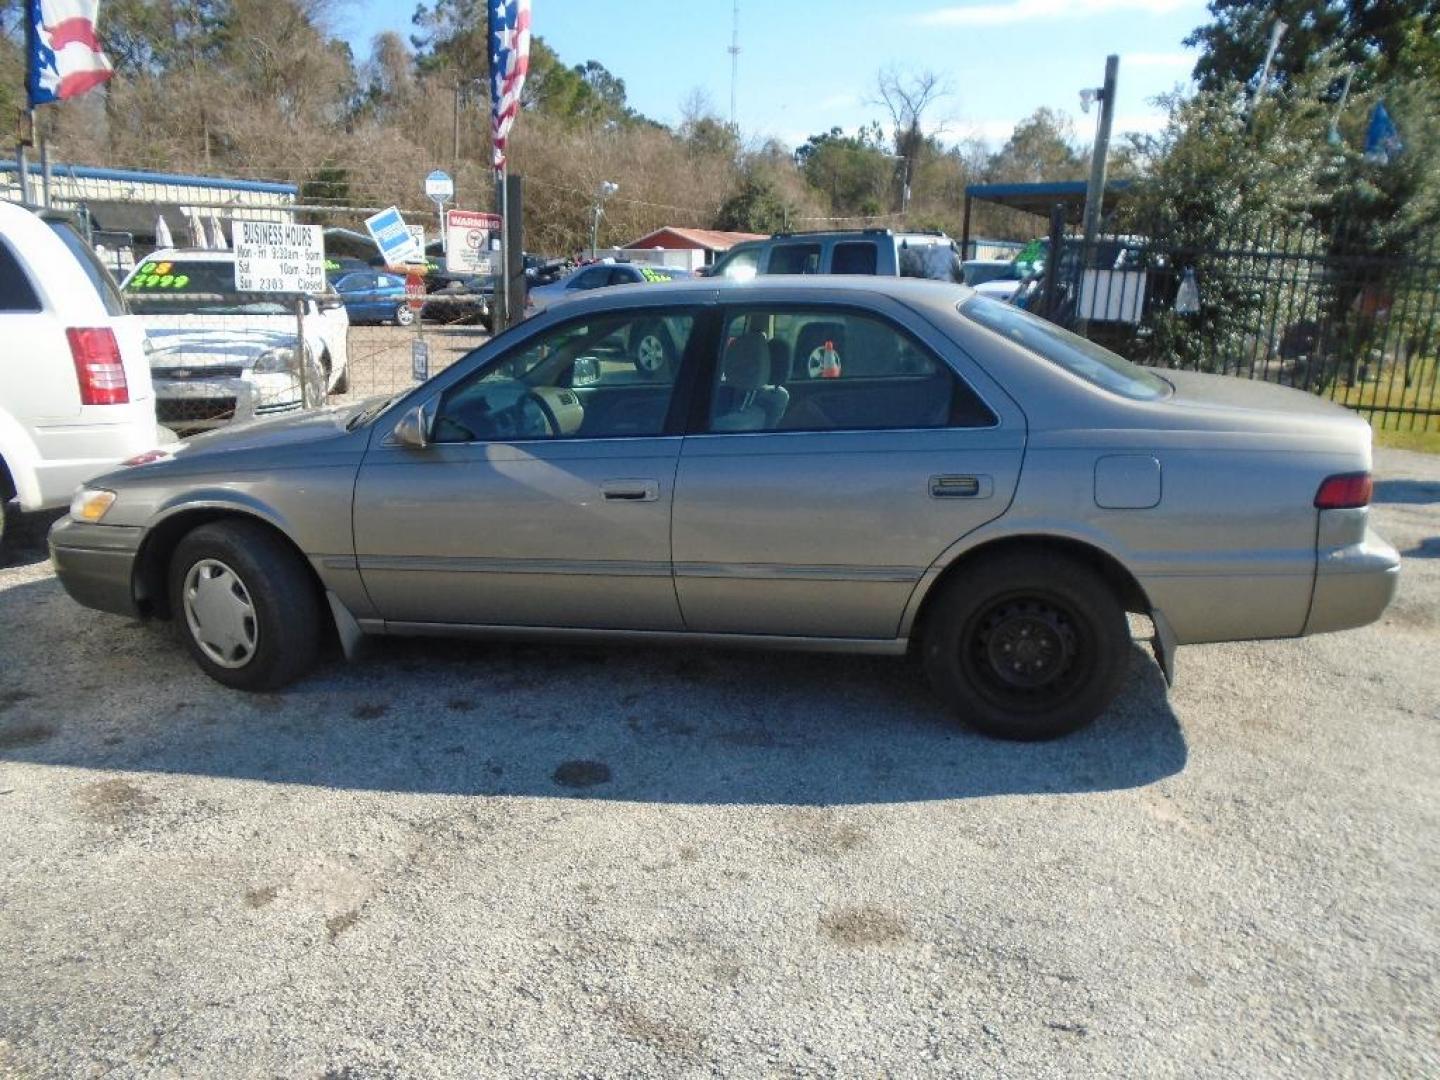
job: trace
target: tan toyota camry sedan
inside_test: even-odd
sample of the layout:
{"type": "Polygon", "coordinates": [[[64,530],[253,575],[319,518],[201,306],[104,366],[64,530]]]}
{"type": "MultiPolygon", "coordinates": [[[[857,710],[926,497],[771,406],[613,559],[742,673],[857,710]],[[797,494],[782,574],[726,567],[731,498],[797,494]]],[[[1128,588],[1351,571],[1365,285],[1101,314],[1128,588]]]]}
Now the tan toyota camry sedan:
{"type": "Polygon", "coordinates": [[[304,675],[329,633],[351,654],[364,635],[440,634],[665,641],[895,654],[917,651],[936,690],[961,720],[1005,738],[1054,737],[1097,717],[1119,690],[1131,654],[1127,610],[1153,620],[1155,657],[1169,680],[1179,644],[1292,636],[1358,626],[1376,620],[1394,593],[1400,560],[1369,528],[1371,433],[1363,419],[1302,392],[1235,378],[1143,369],[1026,313],[952,285],[900,279],[770,277],[740,284],[713,280],[608,290],[532,319],[492,340],[431,380],[388,400],[230,428],[146,457],[86,484],[49,540],[58,576],[76,601],[107,611],[175,620],[197,663],[216,680],[239,689],[271,689],[304,675]]]}

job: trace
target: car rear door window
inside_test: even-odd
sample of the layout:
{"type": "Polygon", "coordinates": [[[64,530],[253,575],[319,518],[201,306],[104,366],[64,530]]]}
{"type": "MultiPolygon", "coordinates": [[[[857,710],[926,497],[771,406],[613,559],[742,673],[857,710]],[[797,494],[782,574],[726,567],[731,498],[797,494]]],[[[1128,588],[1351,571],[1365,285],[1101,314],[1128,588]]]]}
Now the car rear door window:
{"type": "Polygon", "coordinates": [[[901,327],[877,315],[836,309],[753,308],[731,310],[722,339],[724,346],[715,370],[708,430],[712,433],[780,431],[829,431],[992,426],[997,419],[974,392],[941,358],[901,327]]]}
{"type": "Polygon", "coordinates": [[[837,243],[833,249],[831,273],[836,274],[876,275],[878,260],[878,248],[874,242],[873,241],[837,243]]]}
{"type": "Polygon", "coordinates": [[[782,244],[773,248],[770,255],[768,273],[777,275],[794,274],[817,274],[820,270],[820,262],[821,248],[819,244],[782,244]]]}
{"type": "Polygon", "coordinates": [[[0,311],[11,312],[37,312],[41,310],[39,299],[23,268],[5,241],[0,241],[0,311]]]}

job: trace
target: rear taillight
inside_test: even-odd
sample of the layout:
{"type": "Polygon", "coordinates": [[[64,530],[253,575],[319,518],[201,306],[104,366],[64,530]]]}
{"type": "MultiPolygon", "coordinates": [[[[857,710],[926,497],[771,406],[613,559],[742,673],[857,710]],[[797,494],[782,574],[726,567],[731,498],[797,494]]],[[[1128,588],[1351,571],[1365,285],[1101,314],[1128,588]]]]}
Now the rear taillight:
{"type": "Polygon", "coordinates": [[[77,376],[82,405],[108,405],[129,403],[128,386],[118,342],[112,330],[108,328],[69,328],[66,332],[77,376]]]}
{"type": "Polygon", "coordinates": [[[1368,471],[1333,475],[1322,481],[1314,499],[1315,507],[1321,509],[1348,509],[1367,507],[1371,501],[1373,485],[1372,476],[1368,471]]]}

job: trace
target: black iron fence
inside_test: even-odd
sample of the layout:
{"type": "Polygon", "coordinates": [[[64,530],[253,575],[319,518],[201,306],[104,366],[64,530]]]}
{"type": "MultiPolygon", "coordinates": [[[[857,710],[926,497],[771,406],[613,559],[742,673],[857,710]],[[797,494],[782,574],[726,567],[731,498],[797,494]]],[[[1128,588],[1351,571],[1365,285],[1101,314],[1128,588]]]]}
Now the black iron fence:
{"type": "Polygon", "coordinates": [[[1440,259],[1434,235],[1381,246],[1358,229],[1308,226],[1260,227],[1193,241],[1164,227],[1105,234],[1087,249],[1079,238],[1059,236],[1061,254],[1048,275],[1040,271],[1022,291],[1032,309],[1140,363],[1259,379],[1312,391],[1358,411],[1378,427],[1424,432],[1440,426],[1440,259]]]}

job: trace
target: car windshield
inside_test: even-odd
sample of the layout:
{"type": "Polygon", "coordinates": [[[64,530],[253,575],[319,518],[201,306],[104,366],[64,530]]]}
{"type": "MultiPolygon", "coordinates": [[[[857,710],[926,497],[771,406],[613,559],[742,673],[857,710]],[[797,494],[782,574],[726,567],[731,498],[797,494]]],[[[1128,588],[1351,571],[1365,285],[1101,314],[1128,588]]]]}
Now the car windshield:
{"type": "Polygon", "coordinates": [[[233,261],[168,259],[151,257],[140,265],[125,283],[124,291],[132,311],[140,314],[287,315],[290,310],[282,301],[237,292],[235,286],[235,267],[233,261]]]}
{"type": "Polygon", "coordinates": [[[1157,375],[1084,338],[1011,305],[976,295],[958,305],[961,314],[1094,385],[1134,400],[1154,400],[1168,395],[1171,386],[1157,375]]]}

